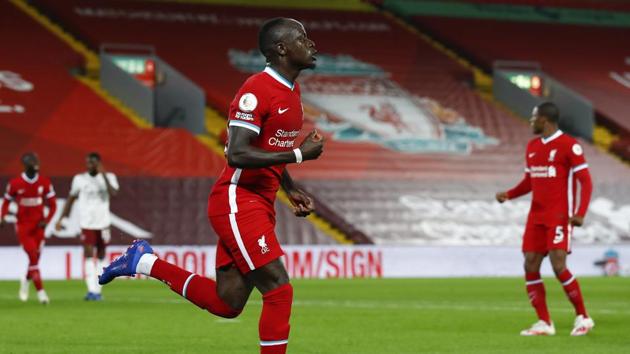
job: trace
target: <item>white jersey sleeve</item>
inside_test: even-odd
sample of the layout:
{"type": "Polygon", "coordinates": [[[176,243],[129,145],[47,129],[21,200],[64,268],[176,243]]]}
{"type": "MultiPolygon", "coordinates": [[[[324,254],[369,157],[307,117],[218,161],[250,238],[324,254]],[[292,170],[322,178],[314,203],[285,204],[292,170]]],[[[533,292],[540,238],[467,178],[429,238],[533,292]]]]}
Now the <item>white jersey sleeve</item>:
{"type": "Polygon", "coordinates": [[[107,173],[106,176],[107,179],[113,189],[118,190],[120,189],[118,181],[116,175],[112,173],[107,173]]]}
{"type": "Polygon", "coordinates": [[[73,178],[71,185],[70,193],[69,193],[71,196],[78,197],[80,193],[81,189],[82,176],[80,175],[75,175],[73,178]]]}

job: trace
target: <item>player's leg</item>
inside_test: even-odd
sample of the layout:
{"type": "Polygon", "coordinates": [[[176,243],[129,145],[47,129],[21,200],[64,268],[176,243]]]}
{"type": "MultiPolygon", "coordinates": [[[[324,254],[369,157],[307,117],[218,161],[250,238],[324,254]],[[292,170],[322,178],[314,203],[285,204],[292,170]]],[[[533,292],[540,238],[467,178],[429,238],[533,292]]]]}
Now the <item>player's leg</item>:
{"type": "Polygon", "coordinates": [[[122,276],[131,276],[137,274],[143,274],[162,281],[174,291],[196,305],[220,317],[233,318],[240,314],[242,307],[232,307],[230,304],[245,303],[251,292],[252,286],[248,284],[245,278],[237,271],[228,267],[217,269],[217,277],[223,286],[219,289],[216,281],[193,273],[157,258],[149,244],[143,240],[136,240],[123,255],[115,260],[105,268],[99,279],[99,284],[107,284],[117,277],[122,276]],[[231,301],[229,305],[221,296],[242,300],[236,301],[231,301]]]}
{"type": "Polygon", "coordinates": [[[289,322],[293,297],[293,290],[286,270],[279,258],[284,254],[277,240],[275,233],[275,219],[272,211],[261,208],[229,215],[227,221],[220,218],[211,218],[212,226],[220,237],[240,271],[263,294],[263,307],[259,322],[260,351],[264,354],[281,354],[286,353],[290,327],[289,322]]]}
{"type": "Polygon", "coordinates": [[[98,276],[103,268],[105,264],[106,247],[109,242],[111,238],[110,231],[109,229],[102,229],[97,236],[96,240],[95,249],[95,274],[94,278],[95,290],[93,298],[96,301],[102,301],[102,286],[98,282],[98,276]]]}
{"type": "MultiPolygon", "coordinates": [[[[187,271],[174,265],[159,259],[154,254],[142,256],[138,265],[138,273],[149,275],[164,282],[174,291],[199,307],[206,310],[215,315],[226,318],[234,318],[240,314],[251,293],[253,286],[239,271],[236,267],[230,264],[220,266],[216,270],[216,281],[187,271]]],[[[217,259],[221,259],[221,246],[217,245],[217,259]]]]}
{"type": "Polygon", "coordinates": [[[545,255],[537,252],[527,252],[524,254],[525,258],[525,265],[524,263],[525,272],[526,290],[531,304],[534,308],[539,319],[551,324],[550,317],[546,302],[546,293],[543,281],[540,274],[541,265],[545,255]]]}
{"type": "Polygon", "coordinates": [[[15,225],[15,229],[18,239],[19,243],[22,247],[26,254],[29,260],[29,264],[24,275],[20,280],[20,284],[18,296],[19,299],[24,302],[28,300],[30,287],[30,273],[29,269],[31,261],[26,250],[30,247],[26,244],[31,241],[24,229],[24,225],[20,225],[19,223],[15,225]]]}
{"type": "Polygon", "coordinates": [[[289,277],[283,264],[279,258],[267,264],[250,272],[247,276],[263,295],[263,306],[259,322],[260,354],[282,354],[286,353],[290,328],[289,322],[290,318],[293,298],[293,288],[289,281],[289,277]]]}
{"type": "Polygon", "coordinates": [[[546,254],[546,247],[545,228],[542,226],[528,223],[523,238],[523,244],[522,248],[525,259],[524,265],[526,286],[526,290],[531,304],[535,310],[539,321],[529,328],[522,331],[520,335],[551,335],[555,334],[555,329],[551,320],[546,301],[546,293],[543,281],[540,274],[540,270],[542,262],[546,254]]]}
{"type": "Polygon", "coordinates": [[[98,270],[95,260],[95,249],[97,237],[97,230],[83,229],[80,236],[83,246],[84,261],[83,261],[85,281],[87,288],[87,293],[84,298],[85,300],[90,301],[95,300],[95,295],[97,292],[98,280],[97,276],[98,270]]]}
{"type": "Polygon", "coordinates": [[[568,298],[575,308],[576,313],[576,317],[571,335],[578,336],[587,334],[594,326],[594,321],[589,317],[585,308],[583,297],[581,291],[577,278],[570,272],[566,266],[567,251],[563,249],[554,249],[550,251],[550,258],[552,266],[557,278],[561,283],[568,298]]]}
{"type": "Polygon", "coordinates": [[[31,280],[36,288],[39,302],[43,304],[48,304],[50,301],[45,291],[39,268],[39,261],[44,242],[44,230],[36,225],[32,225],[28,226],[20,226],[20,232],[25,232],[21,238],[22,246],[28,257],[29,263],[27,274],[27,279],[31,280]]]}

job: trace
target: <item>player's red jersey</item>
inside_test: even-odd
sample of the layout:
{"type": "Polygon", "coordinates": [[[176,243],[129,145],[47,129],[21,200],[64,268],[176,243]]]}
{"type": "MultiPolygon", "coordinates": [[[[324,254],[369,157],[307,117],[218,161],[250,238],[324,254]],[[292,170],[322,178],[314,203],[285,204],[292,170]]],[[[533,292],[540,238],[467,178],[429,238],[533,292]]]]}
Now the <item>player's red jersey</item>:
{"type": "Polygon", "coordinates": [[[582,202],[578,211],[576,203],[576,181],[575,174],[588,168],[581,145],[572,137],[559,131],[547,138],[535,138],[528,143],[526,154],[526,167],[525,171],[529,176],[533,195],[529,218],[531,223],[552,226],[566,224],[569,218],[574,215],[585,216],[588,200],[582,202]]]}
{"type": "Polygon", "coordinates": [[[24,173],[19,176],[12,179],[7,186],[5,196],[4,194],[5,201],[2,210],[2,217],[8,209],[8,202],[15,201],[18,206],[17,219],[17,224],[32,224],[37,223],[43,220],[49,221],[52,215],[44,216],[44,201],[55,197],[55,192],[49,178],[39,175],[30,180],[24,173]]]}
{"type": "MultiPolygon", "coordinates": [[[[252,142],[253,146],[271,152],[290,151],[296,148],[296,140],[303,125],[303,112],[300,97],[300,89],[297,83],[293,85],[268,66],[263,72],[253,75],[245,82],[236,95],[230,106],[228,125],[246,128],[259,135],[252,142]]],[[[208,208],[208,215],[213,216],[229,214],[257,208],[265,208],[273,213],[273,206],[285,165],[281,164],[264,168],[250,169],[233,168],[227,165],[216,182],[210,194],[208,208]]]]}

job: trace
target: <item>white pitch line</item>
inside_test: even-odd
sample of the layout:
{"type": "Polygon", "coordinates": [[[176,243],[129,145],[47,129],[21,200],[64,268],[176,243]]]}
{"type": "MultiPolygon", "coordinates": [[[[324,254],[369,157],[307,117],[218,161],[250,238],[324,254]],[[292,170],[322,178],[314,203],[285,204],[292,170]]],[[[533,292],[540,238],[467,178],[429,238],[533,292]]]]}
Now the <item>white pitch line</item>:
{"type": "MultiPolygon", "coordinates": [[[[294,300],[293,305],[297,307],[319,307],[334,308],[367,309],[414,310],[438,310],[475,311],[482,311],[529,312],[533,310],[528,306],[494,306],[472,305],[462,305],[428,302],[394,302],[355,300],[294,300]]],[[[104,301],[110,303],[169,304],[189,304],[185,300],[175,298],[171,299],[163,298],[165,299],[154,298],[150,299],[136,298],[112,298],[108,297],[104,301]]],[[[623,309],[599,308],[590,306],[589,312],[594,313],[617,315],[630,315],[630,311],[623,309]]],[[[80,297],[51,297],[51,302],[60,301],[68,301],[75,300],[80,302],[84,302],[80,297]]],[[[14,300],[19,303],[17,297],[4,294],[0,294],[0,300],[14,300]]],[[[575,311],[570,308],[553,309],[553,311],[571,313],[575,311]]],[[[250,300],[247,304],[254,305],[262,305],[262,301],[258,300],[250,300]]],[[[225,319],[218,319],[217,322],[232,323],[235,320],[225,319]]],[[[623,306],[627,306],[627,303],[617,302],[623,306]]]]}
{"type": "Polygon", "coordinates": [[[237,318],[231,319],[223,318],[219,318],[214,321],[217,323],[225,324],[229,324],[240,323],[241,321],[241,320],[237,318]]]}

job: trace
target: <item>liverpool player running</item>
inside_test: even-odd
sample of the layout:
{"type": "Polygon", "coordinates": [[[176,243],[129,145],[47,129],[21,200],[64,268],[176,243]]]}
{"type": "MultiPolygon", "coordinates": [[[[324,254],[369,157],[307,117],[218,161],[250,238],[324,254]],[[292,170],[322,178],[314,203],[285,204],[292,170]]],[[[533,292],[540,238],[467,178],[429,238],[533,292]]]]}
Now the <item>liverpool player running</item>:
{"type": "Polygon", "coordinates": [[[99,153],[92,152],[86,158],[87,172],[75,175],[73,179],[69,196],[62,213],[56,225],[56,230],[62,230],[62,220],[69,215],[74,203],[78,198],[80,216],[81,238],[84,248],[84,261],[85,279],[88,291],[84,299],[88,301],[102,301],[101,287],[98,283],[98,272],[102,267],[104,262],[106,247],[110,239],[110,227],[111,223],[110,212],[110,198],[118,193],[119,185],[116,177],[113,173],[105,172],[99,153]]]}
{"type": "Polygon", "coordinates": [[[294,186],[291,178],[285,169],[285,165],[318,158],[323,149],[323,138],[313,130],[297,148],[294,144],[302,126],[303,116],[299,85],[294,81],[302,70],[315,67],[315,45],[307,36],[302,24],[292,19],[276,18],[263,23],[259,33],[259,48],[269,63],[263,72],[251,76],[236,94],[229,111],[229,138],[226,152],[227,164],[210,194],[208,208],[209,221],[219,237],[216,261],[217,282],[191,273],[158,259],[145,241],[136,241],[123,256],[106,268],[99,281],[104,284],[121,275],[145,274],[163,281],[173,290],[198,306],[218,316],[229,318],[239,316],[254,286],[263,294],[263,306],[259,324],[260,353],[286,353],[293,291],[286,271],[279,258],[283,254],[274,232],[275,214],[273,207],[276,193],[281,185],[292,201],[296,216],[305,216],[313,211],[314,206],[311,198],[294,186]]]}
{"type": "Polygon", "coordinates": [[[14,201],[18,205],[16,228],[18,239],[29,259],[28,269],[25,278],[21,279],[19,294],[19,299],[27,302],[29,294],[29,284],[28,280],[32,280],[37,291],[39,302],[43,304],[49,304],[49,299],[44,289],[38,265],[41,252],[44,242],[44,232],[47,225],[56,211],[56,201],[54,189],[49,179],[39,174],[39,160],[37,155],[33,152],[22,155],[22,162],[25,170],[21,175],[11,180],[7,186],[3,204],[0,213],[0,226],[4,225],[4,217],[8,214],[10,201],[14,201]],[[48,214],[44,215],[44,207],[45,201],[48,205],[48,214]]]}
{"type": "Polygon", "coordinates": [[[532,305],[535,309],[539,319],[532,327],[521,332],[524,336],[556,334],[546,305],[545,290],[540,274],[540,267],[544,257],[549,254],[552,267],[563,287],[577,314],[571,335],[578,336],[587,334],[594,326],[594,322],[587,314],[578,281],[566,267],[566,258],[571,249],[572,228],[582,226],[592,192],[592,183],[582,148],[578,142],[558,129],[559,112],[554,103],[546,102],[535,107],[530,121],[534,133],[542,136],[530,141],[527,147],[525,177],[518,185],[509,191],[496,193],[496,199],[501,203],[532,192],[532,203],[524,235],[522,248],[525,257],[526,287],[532,305]],[[578,207],[576,195],[576,179],[580,184],[580,195],[578,207]]]}

